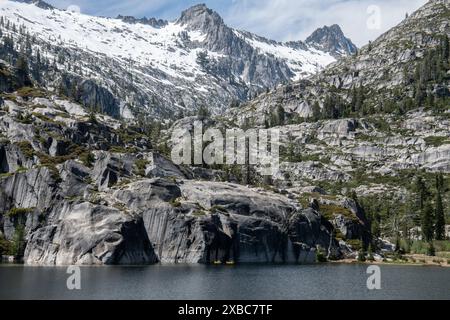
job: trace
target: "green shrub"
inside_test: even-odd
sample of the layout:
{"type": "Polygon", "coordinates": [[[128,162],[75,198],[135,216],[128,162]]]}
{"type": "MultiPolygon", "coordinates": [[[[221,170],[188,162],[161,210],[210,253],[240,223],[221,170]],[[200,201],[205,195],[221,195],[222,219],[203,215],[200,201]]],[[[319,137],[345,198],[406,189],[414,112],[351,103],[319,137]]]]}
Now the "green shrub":
{"type": "Polygon", "coordinates": [[[135,161],[135,164],[136,168],[135,173],[140,176],[145,176],[145,169],[146,169],[149,162],[147,159],[139,159],[135,161]]]}
{"type": "Polygon", "coordinates": [[[429,136],[424,139],[426,143],[428,146],[437,147],[441,146],[445,144],[450,144],[450,139],[444,136],[429,136]]]}
{"type": "Polygon", "coordinates": [[[95,161],[95,155],[91,152],[87,151],[80,154],[79,159],[86,167],[92,167],[95,161]]]}
{"type": "Polygon", "coordinates": [[[450,252],[450,240],[443,240],[439,241],[437,240],[433,242],[437,252],[450,252]]]}
{"type": "Polygon", "coordinates": [[[34,112],[31,114],[38,119],[42,120],[44,122],[51,122],[54,120],[45,115],[40,113],[34,112]]]}
{"type": "Polygon", "coordinates": [[[25,116],[23,113],[19,113],[17,116],[16,120],[21,123],[24,124],[31,124],[33,120],[32,117],[32,115],[28,113],[25,113],[25,116]]]}
{"type": "Polygon", "coordinates": [[[21,97],[26,99],[31,98],[42,98],[46,96],[43,90],[37,88],[29,87],[23,87],[17,90],[17,95],[21,97]]]}
{"type": "Polygon", "coordinates": [[[317,247],[316,256],[316,262],[318,263],[322,263],[327,262],[327,259],[325,250],[319,246],[317,247]]]}
{"type": "Polygon", "coordinates": [[[6,213],[6,216],[11,217],[13,217],[21,215],[25,215],[33,211],[35,209],[29,208],[15,208],[15,207],[11,209],[6,213]]]}
{"type": "Polygon", "coordinates": [[[127,208],[125,204],[121,203],[115,203],[114,202],[113,207],[121,211],[127,211],[127,208]]]}
{"type": "Polygon", "coordinates": [[[9,254],[14,256],[17,257],[22,257],[25,249],[25,227],[22,225],[20,225],[16,227],[15,233],[9,249],[9,254]]]}
{"type": "Polygon", "coordinates": [[[127,147],[117,146],[113,146],[108,150],[112,153],[116,153],[123,154],[129,153],[132,154],[138,152],[137,148],[135,147],[127,147]]]}
{"type": "Polygon", "coordinates": [[[23,155],[28,158],[33,158],[36,153],[32,146],[30,142],[26,141],[20,141],[22,142],[18,142],[17,144],[23,155]]]}
{"type": "Polygon", "coordinates": [[[320,204],[320,210],[319,210],[326,219],[330,221],[334,219],[334,216],[339,215],[341,215],[346,218],[354,221],[358,221],[358,219],[349,209],[339,206],[336,205],[320,204]]]}
{"type": "Polygon", "coordinates": [[[358,239],[353,239],[355,240],[347,240],[346,243],[351,246],[353,250],[358,251],[360,251],[362,248],[362,241],[358,239]]]}
{"type": "MultiPolygon", "coordinates": [[[[429,247],[430,247],[428,243],[424,241],[416,240],[418,241],[413,241],[410,248],[410,252],[416,254],[428,254],[429,252],[429,247]]],[[[450,241],[448,240],[445,240],[441,241],[434,241],[433,246],[435,250],[435,252],[450,252],[450,241]]]]}
{"type": "Polygon", "coordinates": [[[177,208],[181,206],[181,202],[176,199],[173,199],[168,202],[174,207],[177,208]]]}
{"type": "Polygon", "coordinates": [[[192,215],[196,217],[206,216],[206,212],[202,210],[197,210],[193,212],[192,215]]]}
{"type": "Polygon", "coordinates": [[[5,237],[1,236],[0,237],[0,256],[2,255],[6,255],[10,253],[11,247],[11,242],[3,238],[5,237]]]}
{"type": "Polygon", "coordinates": [[[224,206],[217,205],[215,205],[211,207],[210,211],[214,213],[218,212],[225,213],[227,212],[226,208],[222,207],[224,206]]]}
{"type": "Polygon", "coordinates": [[[426,242],[422,241],[415,241],[411,244],[410,251],[411,253],[416,254],[426,254],[427,252],[427,246],[426,242]]]}
{"type": "Polygon", "coordinates": [[[366,260],[366,253],[365,251],[361,249],[358,254],[358,261],[361,262],[365,262],[366,260]]]}
{"type": "Polygon", "coordinates": [[[428,256],[434,256],[436,255],[436,251],[434,246],[432,242],[430,242],[428,246],[427,253],[428,256]]]}

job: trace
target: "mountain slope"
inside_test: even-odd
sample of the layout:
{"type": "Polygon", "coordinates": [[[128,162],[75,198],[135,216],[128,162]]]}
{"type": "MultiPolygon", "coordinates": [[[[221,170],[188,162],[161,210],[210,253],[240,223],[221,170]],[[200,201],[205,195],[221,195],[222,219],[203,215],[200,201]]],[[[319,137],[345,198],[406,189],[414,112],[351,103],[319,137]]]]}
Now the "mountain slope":
{"type": "Polygon", "coordinates": [[[256,93],[284,82],[309,76],[335,60],[333,56],[316,48],[311,44],[291,46],[262,38],[252,34],[235,30],[226,26],[221,17],[204,5],[195,6],[183,12],[177,21],[169,22],[153,19],[138,19],[120,16],[116,19],[95,17],[45,6],[44,1],[34,2],[1,1],[0,14],[4,18],[3,37],[12,37],[16,49],[20,43],[26,43],[32,67],[40,69],[40,84],[50,89],[61,89],[61,93],[76,99],[83,104],[115,116],[145,115],[170,117],[179,112],[190,112],[206,104],[214,113],[223,110],[234,100],[244,101],[256,93]],[[36,65],[37,51],[45,65],[36,65]]]}
{"type": "Polygon", "coordinates": [[[420,90],[426,95],[444,98],[449,96],[448,55],[448,39],[450,35],[450,24],[448,20],[450,13],[450,2],[441,0],[432,0],[398,25],[382,35],[375,41],[360,49],[358,54],[343,58],[313,76],[285,86],[281,86],[267,94],[262,94],[235,113],[239,113],[241,118],[259,116],[260,120],[254,119],[254,124],[263,125],[261,115],[269,115],[281,105],[288,116],[302,118],[300,119],[323,117],[330,119],[343,117],[351,115],[356,116],[386,111],[396,106],[404,112],[416,107],[423,107],[425,102],[417,96],[420,90]]]}
{"type": "MultiPolygon", "coordinates": [[[[141,127],[103,115],[88,114],[82,106],[38,87],[24,87],[17,84],[23,70],[11,68],[0,63],[0,85],[4,85],[12,93],[2,93],[0,101],[0,255],[11,255],[29,265],[91,265],[173,263],[219,263],[234,262],[271,263],[275,262],[312,263],[316,261],[317,249],[325,258],[336,259],[355,254],[349,248],[336,240],[331,223],[320,214],[319,209],[300,205],[293,194],[289,196],[271,191],[224,181],[225,171],[214,178],[215,171],[199,167],[177,166],[154,149],[153,139],[161,134],[156,126],[141,127]]],[[[364,217],[353,200],[336,199],[336,205],[346,211],[349,217],[364,217]]],[[[351,225],[361,235],[368,236],[367,226],[353,218],[351,225]]]]}
{"type": "Polygon", "coordinates": [[[286,163],[277,176],[278,181],[284,185],[304,186],[305,180],[335,189],[356,189],[360,195],[390,191],[404,200],[407,196],[412,178],[420,170],[429,175],[436,172],[450,173],[450,49],[449,1],[434,0],[429,2],[402,22],[359,51],[357,55],[341,59],[313,76],[262,94],[239,108],[231,108],[225,117],[230,122],[242,127],[278,127],[282,133],[286,163]],[[336,181],[339,185],[330,185],[330,181],[336,181]]]}

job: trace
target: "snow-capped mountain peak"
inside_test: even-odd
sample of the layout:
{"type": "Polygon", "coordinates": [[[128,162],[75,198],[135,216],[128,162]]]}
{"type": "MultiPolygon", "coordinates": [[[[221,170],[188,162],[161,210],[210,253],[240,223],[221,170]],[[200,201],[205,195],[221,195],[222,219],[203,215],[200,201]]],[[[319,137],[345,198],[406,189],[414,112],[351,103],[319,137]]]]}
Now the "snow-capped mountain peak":
{"type": "Polygon", "coordinates": [[[76,94],[74,98],[83,100],[84,105],[97,107],[114,115],[149,114],[156,116],[172,116],[180,110],[188,111],[197,109],[200,105],[208,105],[213,112],[224,110],[232,101],[248,99],[259,92],[283,83],[309,76],[336,60],[329,52],[309,43],[295,45],[269,40],[251,33],[234,29],[227,26],[219,14],[203,5],[197,5],[182,12],[180,18],[171,22],[153,18],[140,18],[119,16],[115,18],[97,17],[55,8],[40,0],[0,1],[0,15],[10,24],[4,26],[2,37],[13,37],[17,51],[22,51],[23,43],[30,42],[26,35],[32,36],[29,51],[31,68],[35,62],[37,51],[48,65],[40,70],[39,80],[43,86],[54,90],[58,88],[68,95],[82,87],[82,94],[76,94]]]}
{"type": "Polygon", "coordinates": [[[182,12],[180,17],[177,21],[178,24],[186,26],[189,30],[201,30],[207,32],[213,27],[223,26],[224,22],[220,15],[211,9],[210,9],[204,4],[200,4],[194,6],[187,9],[182,12]]]}

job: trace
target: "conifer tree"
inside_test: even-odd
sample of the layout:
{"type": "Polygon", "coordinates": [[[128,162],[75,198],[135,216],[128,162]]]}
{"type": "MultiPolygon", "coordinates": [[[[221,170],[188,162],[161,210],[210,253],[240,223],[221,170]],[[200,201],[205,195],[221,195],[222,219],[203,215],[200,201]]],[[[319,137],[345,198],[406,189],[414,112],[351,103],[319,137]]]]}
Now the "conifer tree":
{"type": "Polygon", "coordinates": [[[433,214],[433,209],[430,202],[426,202],[422,211],[421,225],[422,229],[423,239],[428,242],[432,241],[434,237],[433,214]]]}
{"type": "Polygon", "coordinates": [[[445,192],[444,187],[444,179],[442,173],[436,174],[436,187],[435,210],[435,232],[436,240],[445,240],[445,224],[446,224],[442,198],[442,193],[445,192]]]}
{"type": "Polygon", "coordinates": [[[320,120],[321,116],[321,111],[320,106],[318,101],[315,101],[315,102],[312,107],[312,117],[313,121],[317,121],[320,120]]]}
{"type": "Polygon", "coordinates": [[[418,210],[422,211],[423,209],[428,196],[428,191],[424,181],[423,180],[420,176],[416,178],[415,185],[414,190],[415,188],[416,198],[416,206],[418,210]]]}
{"type": "Polygon", "coordinates": [[[30,79],[29,76],[28,62],[27,61],[23,55],[20,55],[16,63],[16,69],[15,74],[17,78],[17,85],[20,87],[27,86],[31,86],[32,84],[30,79]]]}
{"type": "Polygon", "coordinates": [[[436,222],[435,223],[435,232],[436,240],[445,240],[445,217],[442,200],[441,192],[439,190],[436,194],[435,215],[436,222]]]}

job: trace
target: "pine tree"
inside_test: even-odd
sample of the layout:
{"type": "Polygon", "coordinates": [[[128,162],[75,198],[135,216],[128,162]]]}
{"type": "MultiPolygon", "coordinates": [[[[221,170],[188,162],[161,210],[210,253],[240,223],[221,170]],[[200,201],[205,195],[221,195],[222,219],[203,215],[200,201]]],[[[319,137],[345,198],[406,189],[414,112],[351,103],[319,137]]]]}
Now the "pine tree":
{"type": "Polygon", "coordinates": [[[379,216],[377,216],[373,218],[371,222],[371,233],[374,238],[379,238],[381,234],[380,231],[380,220],[379,216]]]}
{"type": "Polygon", "coordinates": [[[277,114],[278,124],[281,126],[285,124],[286,118],[285,112],[284,108],[280,105],[277,108],[277,114]]]}
{"type": "Polygon", "coordinates": [[[435,211],[435,232],[436,240],[445,240],[445,217],[442,200],[441,192],[437,191],[436,195],[435,206],[436,206],[435,211]]]}
{"type": "Polygon", "coordinates": [[[416,195],[416,208],[422,211],[429,194],[426,186],[424,181],[423,181],[422,177],[417,177],[415,183],[415,187],[414,187],[416,195]]]}
{"type": "Polygon", "coordinates": [[[396,234],[395,241],[396,239],[395,244],[395,252],[399,253],[401,251],[400,236],[398,232],[396,234]]]}
{"type": "Polygon", "coordinates": [[[428,256],[435,256],[435,248],[433,242],[434,241],[430,241],[429,246],[427,252],[428,256]]]}
{"type": "Polygon", "coordinates": [[[32,84],[29,75],[28,63],[22,54],[18,59],[16,63],[16,69],[15,74],[17,78],[17,85],[20,87],[27,86],[31,86],[32,84]]]}
{"type": "Polygon", "coordinates": [[[286,160],[289,162],[295,162],[295,140],[291,133],[288,133],[286,149],[286,160]]]}
{"type": "Polygon", "coordinates": [[[372,244],[369,244],[368,251],[368,258],[366,258],[370,261],[374,261],[375,259],[373,253],[374,253],[373,250],[372,244]]]}
{"type": "Polygon", "coordinates": [[[321,111],[320,106],[318,101],[315,101],[315,102],[312,107],[312,117],[313,121],[317,121],[320,120],[321,116],[321,111]]]}
{"type": "Polygon", "coordinates": [[[442,193],[443,192],[445,192],[444,187],[444,178],[442,173],[438,173],[436,176],[436,190],[442,193]]]}
{"type": "Polygon", "coordinates": [[[448,61],[450,58],[450,44],[449,37],[446,35],[445,35],[442,41],[442,45],[441,43],[442,49],[442,56],[443,60],[448,61]]]}
{"type": "Polygon", "coordinates": [[[355,112],[359,112],[362,111],[365,99],[366,99],[365,94],[365,89],[363,85],[361,84],[357,90],[356,93],[356,100],[354,110],[355,108],[355,112]]]}
{"type": "Polygon", "coordinates": [[[351,103],[350,101],[351,110],[353,113],[356,112],[357,95],[357,90],[356,86],[353,86],[351,94],[351,103]]]}
{"type": "Polygon", "coordinates": [[[332,119],[334,116],[334,103],[332,98],[329,94],[328,97],[327,95],[324,102],[323,113],[323,118],[326,119],[332,119]]]}
{"type": "Polygon", "coordinates": [[[201,51],[199,52],[198,52],[196,61],[199,65],[205,69],[206,69],[209,62],[208,54],[207,51],[201,51]]]}
{"type": "Polygon", "coordinates": [[[7,53],[12,53],[14,50],[14,41],[11,37],[5,36],[7,37],[3,38],[3,48],[1,48],[1,51],[3,51],[7,53]]]}
{"type": "Polygon", "coordinates": [[[428,242],[432,241],[434,237],[433,216],[433,209],[430,202],[427,202],[424,206],[422,213],[421,225],[422,229],[423,239],[428,242]]]}
{"type": "Polygon", "coordinates": [[[203,105],[202,104],[198,110],[197,115],[199,118],[199,119],[203,121],[204,120],[208,119],[211,115],[210,110],[205,106],[203,105]]]}

